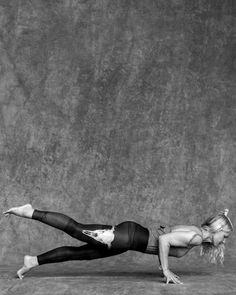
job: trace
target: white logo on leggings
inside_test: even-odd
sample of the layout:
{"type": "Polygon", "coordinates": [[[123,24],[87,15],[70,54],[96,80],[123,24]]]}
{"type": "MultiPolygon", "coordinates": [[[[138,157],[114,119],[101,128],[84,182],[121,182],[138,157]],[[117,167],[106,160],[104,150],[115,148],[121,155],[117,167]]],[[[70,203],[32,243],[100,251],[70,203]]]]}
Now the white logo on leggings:
{"type": "Polygon", "coordinates": [[[114,239],[114,225],[111,229],[97,230],[89,231],[91,230],[82,230],[82,233],[96,240],[101,243],[109,245],[108,246],[109,249],[111,247],[111,243],[114,239]]]}

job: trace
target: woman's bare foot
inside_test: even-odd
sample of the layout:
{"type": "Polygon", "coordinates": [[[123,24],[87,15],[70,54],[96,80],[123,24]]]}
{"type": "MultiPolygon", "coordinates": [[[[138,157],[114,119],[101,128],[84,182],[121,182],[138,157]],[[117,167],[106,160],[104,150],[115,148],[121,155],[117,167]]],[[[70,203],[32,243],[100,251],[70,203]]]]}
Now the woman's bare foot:
{"type": "Polygon", "coordinates": [[[32,208],[31,204],[27,204],[22,206],[16,207],[10,208],[10,209],[2,213],[6,216],[10,215],[8,214],[13,214],[17,216],[28,218],[32,218],[33,213],[34,209],[32,208]]]}
{"type": "Polygon", "coordinates": [[[24,278],[24,274],[30,270],[32,268],[39,265],[38,263],[37,256],[33,256],[25,255],[24,258],[24,264],[22,268],[17,271],[17,273],[18,277],[22,280],[24,278]]]}

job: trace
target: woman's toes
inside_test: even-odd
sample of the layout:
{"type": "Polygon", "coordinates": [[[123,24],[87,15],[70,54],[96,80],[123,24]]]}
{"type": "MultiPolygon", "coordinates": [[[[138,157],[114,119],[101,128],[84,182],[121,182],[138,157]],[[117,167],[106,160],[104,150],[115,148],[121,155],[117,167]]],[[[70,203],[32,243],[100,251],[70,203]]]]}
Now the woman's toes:
{"type": "Polygon", "coordinates": [[[3,212],[4,215],[6,216],[10,214],[11,213],[11,209],[8,210],[3,212]]]}
{"type": "Polygon", "coordinates": [[[21,281],[24,277],[23,273],[26,271],[25,267],[23,266],[19,271],[18,269],[17,274],[20,280],[21,278],[21,281]]]}

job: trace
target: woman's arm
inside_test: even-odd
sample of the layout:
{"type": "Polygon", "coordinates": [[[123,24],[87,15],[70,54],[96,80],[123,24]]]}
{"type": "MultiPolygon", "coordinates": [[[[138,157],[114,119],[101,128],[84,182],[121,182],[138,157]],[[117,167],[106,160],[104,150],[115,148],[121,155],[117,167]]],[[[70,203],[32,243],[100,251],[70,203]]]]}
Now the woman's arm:
{"type": "MultiPolygon", "coordinates": [[[[171,246],[169,250],[169,256],[176,257],[174,258],[179,258],[185,256],[191,249],[192,248],[171,246]]],[[[162,268],[160,258],[159,251],[158,253],[159,266],[159,270],[163,271],[162,270],[162,268]]]]}
{"type": "Polygon", "coordinates": [[[191,231],[175,231],[177,232],[172,232],[167,234],[161,235],[159,238],[159,257],[163,271],[163,273],[166,278],[166,283],[168,283],[171,281],[174,283],[181,283],[178,276],[177,276],[169,270],[168,257],[170,253],[170,250],[171,246],[176,247],[188,247],[191,240],[193,246],[201,243],[201,237],[197,235],[196,234],[195,232],[191,231]],[[194,236],[194,241],[192,240],[193,238],[194,236]]]}

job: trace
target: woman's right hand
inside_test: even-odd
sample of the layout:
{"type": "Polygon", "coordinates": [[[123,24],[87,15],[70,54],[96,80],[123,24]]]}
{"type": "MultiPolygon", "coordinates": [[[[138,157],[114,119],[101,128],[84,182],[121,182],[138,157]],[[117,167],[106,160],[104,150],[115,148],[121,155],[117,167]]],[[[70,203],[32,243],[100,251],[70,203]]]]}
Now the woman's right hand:
{"type": "Polygon", "coordinates": [[[170,283],[168,282],[173,282],[175,284],[184,284],[178,279],[180,279],[179,276],[178,276],[172,272],[168,269],[164,270],[163,269],[163,273],[166,279],[166,284],[170,283]]]}

